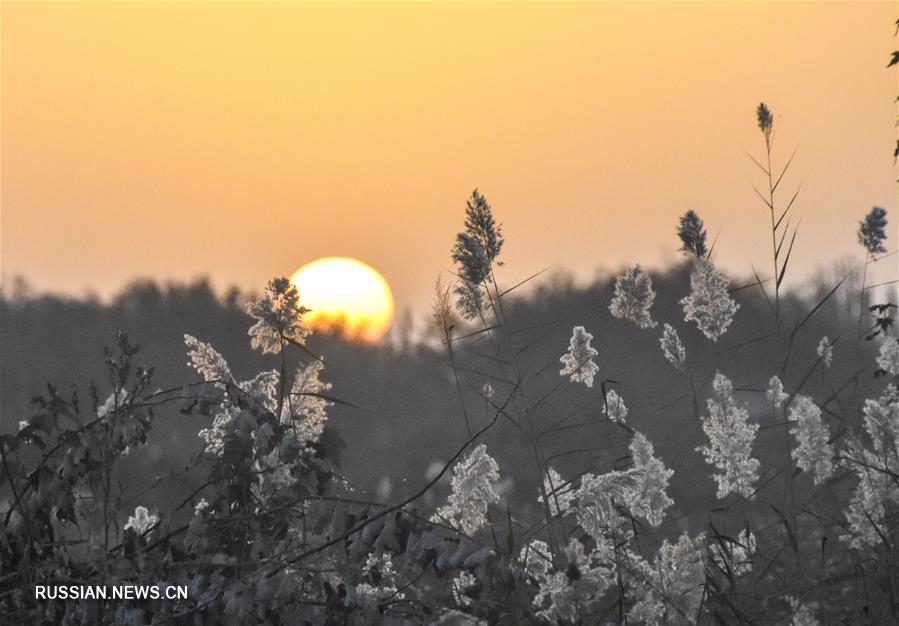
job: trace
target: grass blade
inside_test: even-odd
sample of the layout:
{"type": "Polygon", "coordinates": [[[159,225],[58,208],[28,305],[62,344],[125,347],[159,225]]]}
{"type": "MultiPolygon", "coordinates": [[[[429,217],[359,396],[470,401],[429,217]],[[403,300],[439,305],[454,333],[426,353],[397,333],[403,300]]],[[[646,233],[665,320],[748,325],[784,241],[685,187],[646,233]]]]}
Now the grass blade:
{"type": "Polygon", "coordinates": [[[777,246],[775,252],[775,258],[779,258],[781,249],[784,242],[785,238],[789,231],[790,219],[788,219],[787,223],[781,235],[780,241],[777,246]]]}
{"type": "Polygon", "coordinates": [[[769,200],[762,195],[756,187],[752,187],[754,191],[763,202],[769,209],[773,210],[773,207],[769,200]]]}
{"type": "Polygon", "coordinates": [[[786,273],[791,254],[798,233],[799,223],[794,230],[790,245],[779,276],[776,282],[776,286],[779,290],[779,288],[783,281],[786,273]]]}
{"type": "Polygon", "coordinates": [[[532,275],[499,294],[499,297],[502,297],[508,294],[517,288],[523,285],[537,277],[553,268],[555,266],[550,266],[532,275]]]}
{"type": "Polygon", "coordinates": [[[840,280],[826,296],[820,301],[816,305],[803,319],[792,332],[791,336],[795,335],[811,318],[829,298],[833,296],[833,295],[845,281],[848,277],[848,273],[844,278],[840,280]]]}
{"type": "Polygon", "coordinates": [[[710,259],[712,254],[714,250],[720,235],[720,229],[719,229],[712,243],[706,256],[706,260],[710,259]]]}
{"type": "Polygon", "coordinates": [[[768,170],[757,160],[748,152],[747,151],[747,155],[752,161],[754,163],[761,169],[763,173],[768,174],[768,170]]]}
{"type": "Polygon", "coordinates": [[[772,188],[772,193],[775,191],[782,180],[794,158],[799,147],[797,146],[788,160],[783,170],[777,179],[772,188]]]}

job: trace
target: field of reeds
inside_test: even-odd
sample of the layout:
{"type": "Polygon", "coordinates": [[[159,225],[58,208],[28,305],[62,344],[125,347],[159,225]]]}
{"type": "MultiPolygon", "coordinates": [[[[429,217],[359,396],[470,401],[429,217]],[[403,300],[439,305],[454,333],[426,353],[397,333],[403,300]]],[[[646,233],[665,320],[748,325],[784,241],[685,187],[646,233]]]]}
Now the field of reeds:
{"type": "Polygon", "coordinates": [[[559,275],[520,276],[503,262],[502,216],[477,189],[467,200],[451,255],[456,271],[436,283],[430,333],[382,347],[363,347],[312,334],[303,321],[302,296],[286,278],[274,279],[242,308],[238,294],[222,302],[201,287],[163,291],[153,285],[139,285],[111,306],[5,295],[2,305],[4,355],[0,490],[0,620],[4,623],[115,624],[890,624],[899,621],[899,355],[894,284],[868,285],[868,267],[889,258],[885,210],[861,211],[855,234],[864,262],[831,281],[789,290],[790,264],[799,229],[792,211],[799,191],[786,188],[792,156],[778,153],[774,117],[763,103],[757,109],[760,219],[770,220],[770,267],[733,281],[715,266],[715,247],[699,214],[688,210],[672,228],[672,243],[684,253],[683,264],[659,274],[634,266],[582,290],[559,275]],[[188,598],[114,602],[77,598],[37,601],[30,591],[37,585],[115,585],[187,586],[188,598]],[[80,364],[111,327],[121,328],[94,370],[72,374],[74,353],[80,364]],[[51,382],[25,407],[36,372],[46,365],[51,382]],[[67,331],[51,320],[72,319],[67,331]]]}

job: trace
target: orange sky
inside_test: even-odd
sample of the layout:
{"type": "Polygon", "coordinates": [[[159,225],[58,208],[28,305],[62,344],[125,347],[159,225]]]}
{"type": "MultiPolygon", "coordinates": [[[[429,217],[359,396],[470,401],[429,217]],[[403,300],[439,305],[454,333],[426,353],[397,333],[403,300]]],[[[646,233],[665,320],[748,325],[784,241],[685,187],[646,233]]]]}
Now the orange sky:
{"type": "Polygon", "coordinates": [[[23,273],[38,290],[110,294],[137,276],[184,280],[209,274],[217,287],[259,288],[271,275],[288,275],[305,262],[321,256],[355,256],[379,268],[394,288],[398,306],[426,310],[438,270],[450,267],[449,251],[469,192],[477,185],[491,201],[507,233],[505,280],[510,283],[552,264],[573,269],[583,280],[628,261],[657,266],[674,258],[676,218],[687,208],[697,209],[713,232],[721,229],[716,258],[728,269],[742,273],[768,266],[767,215],[751,189],[759,174],[745,154],[761,150],[753,109],[764,98],[778,116],[780,156],[800,145],[788,186],[804,183],[796,211],[805,217],[792,264],[804,271],[856,250],[856,222],[874,203],[888,208],[895,226],[897,201],[893,158],[897,73],[884,68],[895,43],[896,3],[564,4],[4,3],[2,9],[2,266],[4,280],[23,273]]]}

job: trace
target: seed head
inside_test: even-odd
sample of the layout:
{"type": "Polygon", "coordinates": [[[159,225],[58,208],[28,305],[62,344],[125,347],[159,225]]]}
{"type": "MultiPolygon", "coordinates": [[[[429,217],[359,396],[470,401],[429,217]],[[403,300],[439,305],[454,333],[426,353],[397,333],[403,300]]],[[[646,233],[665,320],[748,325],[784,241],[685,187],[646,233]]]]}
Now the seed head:
{"type": "Polygon", "coordinates": [[[703,258],[707,255],[706,241],[707,233],[703,222],[700,218],[697,213],[692,210],[688,210],[684,215],[679,218],[679,222],[677,233],[682,243],[680,250],[686,254],[691,254],[699,258],[703,258]]]}
{"type": "Polygon", "coordinates": [[[861,222],[858,232],[858,241],[865,248],[868,253],[872,255],[886,253],[886,248],[883,241],[887,238],[885,230],[887,224],[886,215],[886,210],[878,206],[874,206],[861,222]]]}
{"type": "Polygon", "coordinates": [[[772,113],[764,102],[763,102],[758,105],[756,113],[758,126],[764,135],[766,140],[770,140],[770,137],[773,130],[774,119],[772,113]]]}

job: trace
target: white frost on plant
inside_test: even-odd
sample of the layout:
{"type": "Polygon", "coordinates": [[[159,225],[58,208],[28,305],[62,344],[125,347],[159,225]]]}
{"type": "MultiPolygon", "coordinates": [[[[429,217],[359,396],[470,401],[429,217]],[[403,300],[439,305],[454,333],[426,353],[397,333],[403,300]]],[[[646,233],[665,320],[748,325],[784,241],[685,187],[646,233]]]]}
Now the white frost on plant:
{"type": "Polygon", "coordinates": [[[728,329],[739,306],[729,295],[728,290],[729,280],[717,270],[711,262],[705,259],[697,259],[691,278],[691,292],[689,296],[681,300],[685,316],[685,321],[695,321],[699,329],[709,340],[716,341],[728,329]]]}
{"type": "Polygon", "coordinates": [[[369,554],[362,569],[362,574],[366,580],[356,585],[355,594],[357,602],[363,605],[374,604],[391,598],[402,599],[405,595],[398,591],[396,584],[396,572],[389,552],[384,552],[379,556],[373,552],[369,554]]]}
{"type": "Polygon", "coordinates": [[[686,350],[679,337],[675,329],[670,325],[665,323],[663,329],[663,334],[660,340],[660,345],[664,355],[667,360],[678,369],[683,369],[687,358],[686,350]]]}
{"type": "Polygon", "coordinates": [[[899,475],[899,392],[895,385],[889,384],[879,400],[867,399],[863,408],[865,429],[872,442],[873,450],[881,460],[880,465],[888,472],[899,475]]]}
{"type": "Polygon", "coordinates": [[[692,539],[684,532],[674,544],[665,539],[659,550],[652,565],[644,564],[642,568],[641,584],[635,597],[639,599],[627,616],[634,621],[654,625],[695,623],[705,587],[706,540],[703,533],[692,539]]]}
{"type": "Polygon", "coordinates": [[[251,348],[259,349],[264,353],[279,353],[287,342],[303,343],[310,332],[303,322],[302,317],[309,310],[299,304],[299,294],[296,287],[285,277],[270,280],[263,296],[247,305],[247,313],[258,321],[247,331],[251,338],[251,348]]]}
{"type": "Polygon", "coordinates": [[[715,376],[713,384],[714,397],[707,400],[709,416],[703,416],[702,427],[709,440],[709,444],[696,449],[704,455],[706,462],[715,467],[719,471],[713,475],[718,485],[717,498],[723,498],[732,492],[747,498],[752,496],[754,484],[758,478],[759,461],[751,456],[752,448],[759,426],[748,421],[749,417],[747,409],[738,405],[733,395],[732,382],[719,372],[715,376]]]}
{"type": "Polygon", "coordinates": [[[293,485],[296,481],[291,473],[289,464],[281,460],[278,449],[274,448],[266,455],[260,457],[255,463],[253,469],[258,473],[257,478],[260,488],[268,486],[274,490],[276,490],[293,485]]]}
{"type": "MultiPolygon", "coordinates": [[[[221,457],[234,420],[240,413],[236,395],[241,395],[246,399],[253,400],[269,411],[276,412],[278,404],[278,388],[280,377],[276,370],[263,371],[248,381],[236,382],[224,357],[209,344],[198,340],[190,335],[185,335],[185,343],[188,347],[189,363],[205,380],[225,390],[225,396],[211,426],[200,431],[199,436],[204,442],[206,452],[221,457]]],[[[290,391],[283,399],[279,419],[282,424],[291,428],[298,441],[304,445],[317,442],[321,437],[327,417],[327,407],[331,404],[324,395],[332,385],[319,379],[324,366],[322,362],[315,361],[297,369],[290,391]]]]}
{"type": "Polygon", "coordinates": [[[543,540],[535,539],[521,549],[519,557],[522,567],[526,574],[536,579],[547,576],[552,567],[552,557],[548,546],[543,540]]]}
{"type": "Polygon", "coordinates": [[[214,456],[221,456],[224,451],[226,440],[233,422],[239,413],[239,409],[233,405],[225,408],[219,413],[214,416],[212,425],[209,428],[201,429],[197,435],[204,441],[204,450],[208,453],[214,456]]]}
{"type": "Polygon", "coordinates": [[[639,478],[635,485],[633,497],[628,504],[629,509],[634,515],[646,519],[652,526],[656,527],[660,525],[668,508],[673,504],[673,500],[668,496],[666,492],[670,478],[675,471],[666,468],[663,462],[654,456],[654,446],[642,433],[636,432],[629,447],[634,464],[634,470],[639,478]]]}
{"type": "Polygon", "coordinates": [[[323,395],[332,388],[331,384],[320,380],[320,375],[324,366],[320,361],[315,361],[297,370],[291,388],[288,400],[284,402],[280,419],[283,425],[293,428],[299,441],[306,445],[317,442],[322,435],[327,417],[327,408],[331,404],[323,395]]]}
{"type": "MultiPolygon", "coordinates": [[[[845,515],[849,532],[840,538],[854,549],[874,548],[881,545],[889,527],[886,503],[899,504],[899,493],[888,475],[880,471],[858,464],[855,469],[859,482],[852,494],[845,515]]],[[[867,451],[860,451],[862,463],[876,462],[876,457],[867,451]]]]}
{"type": "Polygon", "coordinates": [[[455,465],[451,485],[451,493],[446,504],[435,513],[432,520],[446,522],[468,535],[472,535],[486,524],[486,517],[489,505],[499,501],[500,497],[496,490],[496,485],[500,478],[498,463],[487,453],[485,444],[480,444],[467,456],[455,465]]]}
{"type": "Polygon", "coordinates": [[[594,335],[587,332],[583,326],[575,326],[572,331],[568,352],[559,358],[564,367],[560,371],[560,376],[568,376],[572,382],[583,383],[588,387],[592,387],[596,375],[599,369],[592,359],[599,353],[590,345],[594,335]]]}
{"type": "MultiPolygon", "coordinates": [[[[555,516],[563,515],[570,510],[572,501],[574,497],[573,488],[561,476],[554,468],[549,467],[544,478],[544,491],[548,496],[551,514],[555,516]]],[[[538,496],[538,502],[543,503],[543,495],[538,496]]]]}
{"type": "Polygon", "coordinates": [[[104,403],[97,408],[97,416],[100,418],[104,418],[123,406],[128,396],[128,391],[121,387],[108,396],[104,403]]]}
{"type": "Polygon", "coordinates": [[[269,411],[275,412],[277,408],[277,392],[280,376],[277,370],[269,370],[258,373],[253,379],[247,381],[239,382],[237,386],[243,393],[259,402],[269,411]]]}
{"type": "Polygon", "coordinates": [[[879,367],[894,376],[899,376],[899,341],[894,337],[889,337],[881,344],[877,361],[879,367]]]}
{"type": "Polygon", "coordinates": [[[597,545],[610,545],[630,539],[632,535],[625,518],[616,507],[626,508],[635,495],[639,478],[633,470],[626,471],[614,471],[599,475],[588,473],[582,476],[580,486],[575,493],[576,504],[575,508],[578,524],[596,541],[597,545]]]}
{"type": "Polygon", "coordinates": [[[890,383],[878,400],[866,400],[864,411],[864,424],[866,432],[871,441],[871,449],[866,448],[859,439],[851,439],[841,455],[859,479],[850,499],[845,515],[849,532],[840,538],[856,549],[871,548],[881,545],[890,528],[889,511],[899,505],[899,489],[894,478],[899,472],[899,390],[890,383]]]}
{"type": "Polygon", "coordinates": [[[784,392],[784,387],[782,382],[778,376],[775,375],[770,378],[766,395],[769,403],[776,409],[782,407],[784,402],[789,398],[789,395],[784,392]]]}
{"type": "Polygon", "coordinates": [[[581,484],[574,494],[576,503],[574,507],[579,525],[600,545],[610,541],[630,538],[629,519],[620,513],[619,508],[628,510],[632,515],[645,519],[653,526],[660,525],[667,510],[673,502],[666,492],[669,480],[673,473],[655,456],[652,444],[641,433],[636,433],[630,445],[634,467],[624,471],[614,471],[599,475],[588,473],[581,477],[581,484]]]}
{"type": "Polygon", "coordinates": [[[454,600],[459,607],[467,607],[471,605],[473,598],[468,593],[470,589],[474,588],[477,584],[477,578],[471,573],[463,570],[460,574],[453,578],[451,585],[454,600]]]}
{"type": "Polygon", "coordinates": [[[628,409],[620,395],[614,390],[609,390],[606,395],[603,412],[613,421],[624,424],[628,413],[628,409]]]}
{"type": "Polygon", "coordinates": [[[812,473],[815,485],[821,484],[832,475],[834,450],[828,442],[830,437],[829,430],[822,418],[822,411],[809,396],[797,395],[790,408],[788,419],[791,423],[790,433],[797,438],[798,446],[792,450],[792,456],[798,467],[804,471],[812,473]]]}
{"type": "MultiPolygon", "coordinates": [[[[188,349],[189,365],[202,377],[205,382],[213,383],[217,387],[227,390],[229,384],[235,384],[234,378],[224,357],[208,343],[199,340],[188,334],[184,334],[184,341],[188,349]]],[[[239,409],[231,401],[224,401],[221,407],[221,411],[214,416],[211,426],[200,430],[198,434],[203,441],[205,451],[219,457],[223,452],[230,425],[239,413],[239,409]]]]}
{"type": "Polygon", "coordinates": [[[613,298],[610,304],[609,309],[613,316],[620,319],[631,321],[641,328],[650,328],[656,326],[656,322],[651,319],[651,308],[656,295],[653,289],[650,275],[639,265],[635,265],[623,275],[616,278],[613,298]]]}
{"type": "Polygon", "coordinates": [[[824,335],[820,340],[817,349],[817,354],[823,361],[825,368],[829,368],[831,366],[833,359],[833,346],[828,337],[824,335]]]}
{"type": "Polygon", "coordinates": [[[125,530],[129,529],[133,529],[137,534],[142,535],[160,520],[156,514],[150,514],[147,508],[143,506],[137,506],[133,515],[129,517],[124,527],[125,530]]]}
{"type": "Polygon", "coordinates": [[[188,349],[189,364],[206,382],[227,383],[234,383],[234,378],[224,357],[212,347],[209,343],[203,342],[191,335],[185,333],[184,341],[188,349]]]}
{"type": "Polygon", "coordinates": [[[563,571],[548,571],[537,577],[539,588],[533,599],[533,605],[537,609],[537,615],[551,623],[577,623],[579,619],[595,611],[604,591],[614,583],[614,575],[612,554],[596,548],[588,553],[578,539],[572,538],[562,551],[566,565],[563,571]]]}

